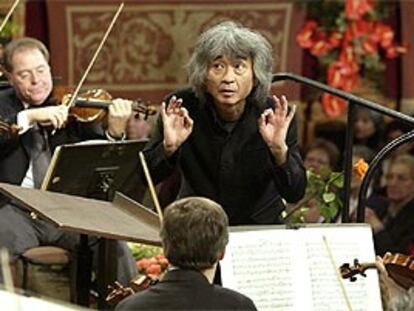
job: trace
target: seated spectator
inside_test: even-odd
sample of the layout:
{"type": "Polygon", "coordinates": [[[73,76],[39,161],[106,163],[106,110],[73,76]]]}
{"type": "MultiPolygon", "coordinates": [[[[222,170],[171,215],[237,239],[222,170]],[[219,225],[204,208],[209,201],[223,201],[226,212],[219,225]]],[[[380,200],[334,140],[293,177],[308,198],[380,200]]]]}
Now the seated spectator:
{"type": "Polygon", "coordinates": [[[217,285],[212,284],[218,261],[223,258],[228,238],[228,218],[220,205],[208,199],[199,197],[189,197],[177,201],[168,206],[165,211],[161,232],[161,236],[164,253],[170,264],[168,271],[162,280],[152,287],[128,297],[117,306],[116,310],[256,310],[254,303],[244,295],[217,285]]]}
{"type": "MultiPolygon", "coordinates": [[[[382,162],[381,167],[381,173],[382,177],[380,178],[379,187],[377,188],[381,189],[385,186],[386,182],[385,177],[387,173],[390,161],[390,159],[398,155],[409,153],[407,154],[414,154],[414,142],[410,141],[401,145],[396,149],[393,150],[388,157],[382,162]]],[[[387,124],[385,134],[385,144],[386,144],[406,133],[412,130],[412,126],[402,121],[398,120],[394,120],[387,124]]]]}
{"type": "Polygon", "coordinates": [[[150,138],[153,126],[157,116],[146,116],[142,113],[138,112],[133,112],[128,120],[126,131],[127,133],[127,139],[133,140],[148,139],[150,138]]]}
{"type": "MultiPolygon", "coordinates": [[[[326,168],[332,171],[336,170],[338,162],[339,156],[339,151],[335,144],[325,139],[321,138],[317,138],[314,142],[309,145],[305,152],[304,157],[304,165],[307,170],[312,170],[312,172],[319,175],[322,169],[326,168]]],[[[290,210],[302,205],[308,208],[308,211],[303,215],[304,221],[308,223],[322,222],[324,221],[317,206],[319,202],[315,199],[309,200],[306,194],[305,196],[306,197],[295,205],[288,206],[290,210]],[[305,206],[304,204],[305,200],[306,202],[305,206]]],[[[308,188],[310,185],[308,183],[308,188]]]]}
{"type": "Polygon", "coordinates": [[[392,159],[386,178],[385,196],[375,195],[368,200],[367,207],[365,211],[365,221],[371,225],[374,233],[374,242],[377,255],[382,255],[387,251],[405,254],[409,252],[410,245],[414,240],[414,156],[403,154],[392,159]]]}
{"type": "MultiPolygon", "coordinates": [[[[314,199],[306,202],[306,207],[310,209],[304,214],[303,218],[306,223],[320,223],[328,221],[322,216],[318,207],[318,199],[314,199]]],[[[353,171],[351,179],[351,188],[349,208],[351,215],[355,213],[358,202],[359,189],[362,181],[361,177],[353,171]]],[[[373,151],[369,148],[365,146],[355,145],[353,149],[352,163],[357,163],[361,158],[366,162],[370,162],[373,156],[373,151]]],[[[316,171],[320,172],[321,167],[316,166],[312,166],[312,163],[317,163],[317,161],[307,161],[309,154],[313,155],[310,157],[316,159],[316,153],[313,154],[308,152],[305,156],[305,166],[307,169],[316,167],[316,171]]],[[[341,222],[341,211],[339,208],[337,215],[330,220],[331,221],[339,223],[341,222]]],[[[344,189],[340,189],[337,194],[341,198],[342,202],[344,201],[343,190],[344,189]]],[[[331,166],[326,165],[324,166],[332,170],[331,166]]],[[[315,141],[315,146],[321,145],[315,141]]],[[[320,159],[323,159],[322,154],[320,152],[320,159]]],[[[304,200],[308,200],[306,195],[304,200]]],[[[309,188],[313,185],[308,184],[309,188]]],[[[331,144],[329,141],[327,146],[331,144]]],[[[369,193],[370,195],[371,189],[370,187],[369,193]]],[[[303,204],[302,201],[298,204],[303,204]]],[[[323,161],[318,161],[321,163],[323,161]]],[[[327,161],[324,163],[328,163],[327,161]]]]}
{"type": "Polygon", "coordinates": [[[309,145],[305,152],[304,159],[304,165],[306,169],[312,169],[314,173],[319,174],[322,167],[326,167],[332,170],[336,170],[338,162],[339,156],[339,151],[337,147],[331,142],[325,139],[321,138],[317,138],[313,143],[309,145]]]}
{"type": "Polygon", "coordinates": [[[383,116],[379,113],[375,111],[365,108],[357,107],[354,124],[354,144],[358,144],[365,145],[370,148],[376,153],[382,146],[385,124],[383,116]]]}

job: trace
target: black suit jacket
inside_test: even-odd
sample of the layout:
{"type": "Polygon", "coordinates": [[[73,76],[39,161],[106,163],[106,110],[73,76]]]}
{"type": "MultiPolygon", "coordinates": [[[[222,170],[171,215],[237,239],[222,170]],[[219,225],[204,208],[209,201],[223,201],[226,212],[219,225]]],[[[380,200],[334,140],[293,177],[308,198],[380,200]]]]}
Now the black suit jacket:
{"type": "MultiPolygon", "coordinates": [[[[3,131],[0,134],[0,182],[5,182],[20,185],[26,174],[29,164],[29,153],[24,144],[24,137],[27,133],[20,135],[12,135],[3,131]]],[[[52,135],[52,130],[48,130],[49,143],[51,151],[60,144],[73,143],[89,139],[103,138],[104,134],[103,129],[97,125],[84,125],[74,122],[68,124],[64,129],[58,130],[52,135]]],[[[0,120],[14,125],[17,121],[17,114],[24,109],[22,102],[16,96],[15,90],[11,88],[0,92],[0,120]]],[[[48,101],[41,106],[49,105],[48,101]]]]}
{"type": "MultiPolygon", "coordinates": [[[[175,92],[176,98],[183,98],[183,105],[188,111],[194,122],[192,133],[180,147],[175,154],[166,159],[163,144],[163,129],[160,117],[157,126],[145,148],[145,155],[149,168],[156,183],[161,181],[172,173],[175,168],[179,168],[182,176],[179,197],[185,197],[197,195],[209,198],[221,205],[228,215],[230,225],[263,224],[271,224],[284,222],[280,215],[285,206],[281,198],[292,204],[303,197],[306,187],[306,176],[297,142],[297,121],[295,117],[290,124],[286,139],[286,143],[289,148],[286,161],[283,165],[278,165],[261,135],[258,128],[258,120],[265,107],[274,108],[274,103],[270,98],[260,105],[248,98],[244,112],[231,131],[220,118],[214,108],[213,100],[209,97],[207,103],[203,104],[189,88],[175,92]]],[[[165,102],[169,101],[167,96],[165,102]]]]}
{"type": "Polygon", "coordinates": [[[204,275],[197,271],[189,270],[179,270],[168,271],[161,282],[143,291],[128,297],[119,303],[116,310],[214,310],[257,310],[251,299],[235,291],[212,284],[210,284],[204,275]]]}

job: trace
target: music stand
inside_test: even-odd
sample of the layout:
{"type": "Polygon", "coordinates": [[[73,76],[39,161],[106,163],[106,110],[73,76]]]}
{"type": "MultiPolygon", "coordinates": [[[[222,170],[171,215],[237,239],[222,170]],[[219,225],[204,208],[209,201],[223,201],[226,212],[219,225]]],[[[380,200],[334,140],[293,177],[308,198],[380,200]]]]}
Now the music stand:
{"type": "Polygon", "coordinates": [[[137,201],[141,202],[147,187],[139,180],[140,176],[139,172],[140,168],[138,154],[144,147],[148,140],[131,140],[129,141],[116,142],[100,141],[90,141],[83,143],[62,145],[57,147],[54,153],[50,164],[42,185],[41,189],[51,191],[108,201],[112,200],[116,190],[137,201]]]}
{"type": "MultiPolygon", "coordinates": [[[[41,189],[56,192],[107,201],[111,201],[117,191],[122,193],[138,202],[141,202],[147,188],[140,178],[139,153],[144,147],[148,140],[135,140],[116,142],[112,142],[99,140],[58,146],[55,150],[49,167],[43,182],[41,189]]],[[[99,244],[98,291],[102,296],[106,289],[105,285],[114,281],[111,277],[116,272],[116,261],[108,259],[114,254],[115,243],[105,239],[99,244]]],[[[87,261],[90,256],[90,251],[88,245],[88,238],[87,234],[81,234],[81,240],[78,259],[78,263],[87,261]]],[[[86,275],[88,271],[78,271],[78,277],[82,286],[89,281],[86,275]]],[[[104,297],[100,297],[97,305],[102,308],[106,307],[104,297]]],[[[83,301],[86,297],[78,299],[83,301]]]]}

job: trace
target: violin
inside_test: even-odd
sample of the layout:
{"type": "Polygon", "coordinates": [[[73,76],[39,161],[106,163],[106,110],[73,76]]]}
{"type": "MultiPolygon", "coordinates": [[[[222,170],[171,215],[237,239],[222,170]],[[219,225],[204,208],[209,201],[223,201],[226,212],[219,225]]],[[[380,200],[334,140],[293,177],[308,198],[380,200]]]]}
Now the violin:
{"type": "Polygon", "coordinates": [[[107,303],[113,306],[117,304],[122,300],[127,297],[136,293],[144,290],[158,283],[160,278],[149,275],[143,275],[137,279],[130,281],[130,287],[125,287],[116,280],[113,286],[109,286],[110,292],[105,299],[107,303]]]}
{"type": "MultiPolygon", "coordinates": [[[[407,290],[414,285],[414,257],[401,254],[394,254],[386,253],[382,259],[385,267],[390,277],[400,286],[407,290]]],[[[354,259],[354,265],[350,267],[349,263],[344,263],[340,268],[341,277],[345,279],[349,278],[351,282],[357,281],[356,275],[361,275],[366,277],[365,270],[373,268],[377,268],[376,263],[371,263],[363,264],[359,263],[358,259],[354,259]]]]}
{"type": "Polygon", "coordinates": [[[21,128],[15,124],[11,124],[7,122],[0,120],[0,137],[5,136],[5,135],[16,136],[20,130],[21,128]]]}
{"type": "MultiPolygon", "coordinates": [[[[103,120],[106,117],[108,108],[112,103],[112,96],[106,91],[102,89],[92,89],[80,94],[75,100],[73,106],[69,107],[69,117],[79,122],[85,123],[96,122],[103,120]]],[[[144,103],[142,100],[132,101],[132,110],[144,114],[144,119],[147,119],[149,115],[154,115],[157,111],[156,107],[152,105],[144,103]]],[[[58,93],[63,91],[57,87],[53,93],[53,104],[61,104],[66,106],[70,103],[72,95],[71,93],[66,93],[60,96],[58,93]]]]}

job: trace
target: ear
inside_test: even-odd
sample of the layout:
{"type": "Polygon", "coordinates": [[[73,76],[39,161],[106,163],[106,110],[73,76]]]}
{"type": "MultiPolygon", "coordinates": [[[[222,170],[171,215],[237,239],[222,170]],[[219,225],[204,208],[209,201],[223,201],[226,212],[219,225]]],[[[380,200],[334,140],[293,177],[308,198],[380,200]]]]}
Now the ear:
{"type": "Polygon", "coordinates": [[[225,248],[223,251],[219,252],[218,257],[218,261],[222,260],[224,258],[225,252],[225,248]]]}

